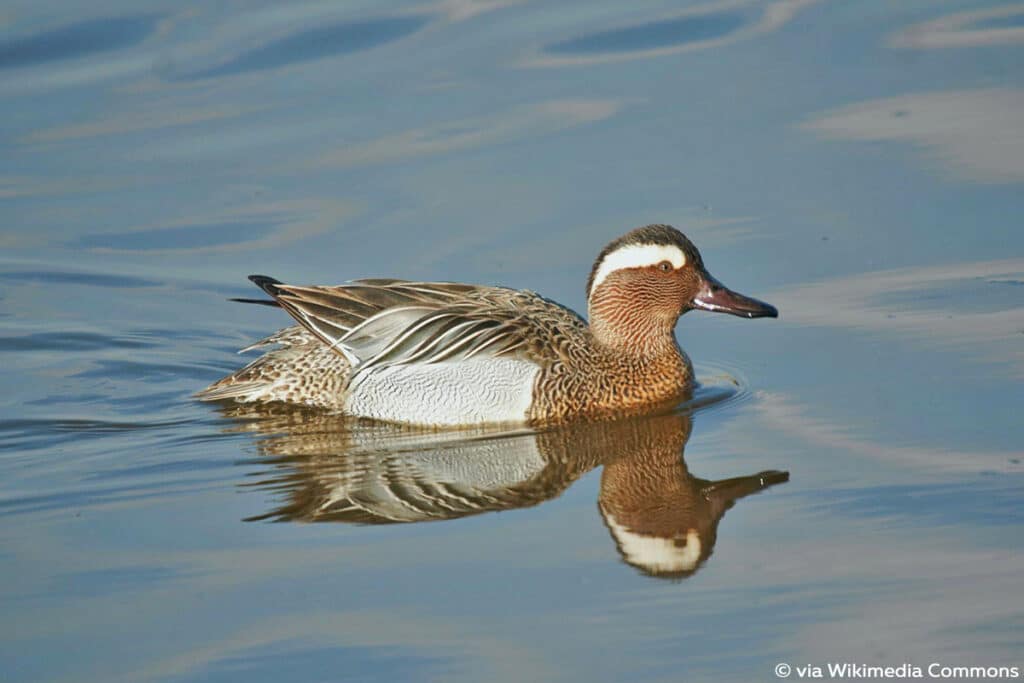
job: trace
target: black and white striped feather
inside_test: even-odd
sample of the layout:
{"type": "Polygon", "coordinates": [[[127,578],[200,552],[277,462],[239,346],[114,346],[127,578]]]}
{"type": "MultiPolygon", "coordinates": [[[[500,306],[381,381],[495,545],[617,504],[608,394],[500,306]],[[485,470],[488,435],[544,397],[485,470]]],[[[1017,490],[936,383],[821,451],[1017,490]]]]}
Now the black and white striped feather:
{"type": "Polygon", "coordinates": [[[305,328],[351,363],[353,370],[351,385],[355,385],[370,372],[395,365],[462,361],[478,357],[501,357],[516,356],[535,360],[528,351],[534,317],[526,312],[541,306],[571,328],[583,323],[575,314],[534,294],[503,288],[451,283],[428,283],[389,279],[361,280],[339,286],[293,286],[262,276],[251,276],[253,280],[305,328]]]}

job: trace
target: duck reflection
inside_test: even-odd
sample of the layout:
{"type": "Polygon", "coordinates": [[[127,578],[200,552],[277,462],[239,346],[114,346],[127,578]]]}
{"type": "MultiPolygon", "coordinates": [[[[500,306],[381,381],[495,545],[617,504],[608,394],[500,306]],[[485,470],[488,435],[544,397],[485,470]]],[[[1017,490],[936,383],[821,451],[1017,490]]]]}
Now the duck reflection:
{"type": "Polygon", "coordinates": [[[223,410],[238,421],[237,429],[262,434],[257,446],[271,468],[262,479],[248,485],[275,492],[286,501],[277,508],[248,520],[389,524],[453,519],[486,512],[528,507],[555,498],[591,469],[603,466],[597,506],[623,560],[648,575],[684,578],[697,571],[712,553],[721,517],[741,498],[787,480],[789,473],[773,470],[713,482],[691,475],[682,454],[693,427],[690,415],[677,414],[562,427],[547,431],[499,431],[483,428],[453,432],[427,432],[397,425],[368,422],[290,407],[234,405],[223,410]]]}

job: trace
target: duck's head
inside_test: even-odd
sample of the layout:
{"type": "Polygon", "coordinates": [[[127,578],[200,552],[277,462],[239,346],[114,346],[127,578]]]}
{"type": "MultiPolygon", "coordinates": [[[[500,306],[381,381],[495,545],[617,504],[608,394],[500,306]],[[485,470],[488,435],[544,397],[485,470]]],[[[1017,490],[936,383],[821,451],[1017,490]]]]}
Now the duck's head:
{"type": "Polygon", "coordinates": [[[592,268],[587,287],[590,324],[596,335],[608,344],[634,343],[639,339],[671,333],[679,316],[693,309],[725,313],[747,318],[778,317],[778,310],[769,304],[737,293],[724,286],[707,271],[699,252],[686,236],[671,226],[656,224],[635,229],[611,242],[599,254],[592,268]]]}

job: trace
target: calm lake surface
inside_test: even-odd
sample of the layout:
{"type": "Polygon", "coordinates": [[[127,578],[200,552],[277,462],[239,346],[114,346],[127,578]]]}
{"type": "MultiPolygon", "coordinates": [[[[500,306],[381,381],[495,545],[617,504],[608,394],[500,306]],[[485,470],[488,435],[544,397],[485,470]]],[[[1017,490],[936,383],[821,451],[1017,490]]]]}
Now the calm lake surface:
{"type": "Polygon", "coordinates": [[[1007,2],[541,2],[450,0],[431,3],[69,3],[9,0],[0,7],[0,675],[6,681],[772,681],[776,664],[1024,666],[1024,4],[1007,2]],[[630,227],[666,221],[688,233],[723,283],[780,307],[778,321],[689,313],[676,330],[704,382],[696,403],[672,415],[560,430],[430,436],[287,409],[250,410],[193,402],[190,394],[247,361],[234,352],[290,322],[282,311],[226,301],[258,294],[245,275],[262,272],[290,282],[327,284],[376,275],[527,287],[583,312],[585,278],[600,247],[630,227]]]}

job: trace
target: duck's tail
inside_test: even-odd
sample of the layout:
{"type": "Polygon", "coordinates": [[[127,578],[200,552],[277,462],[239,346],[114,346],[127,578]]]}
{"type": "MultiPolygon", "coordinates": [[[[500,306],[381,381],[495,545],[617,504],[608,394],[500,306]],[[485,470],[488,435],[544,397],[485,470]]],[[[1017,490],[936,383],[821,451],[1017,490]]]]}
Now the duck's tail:
{"type": "MultiPolygon", "coordinates": [[[[254,283],[270,296],[276,296],[278,291],[277,286],[284,283],[271,277],[262,275],[255,274],[248,277],[254,283]]],[[[279,303],[272,299],[234,298],[229,298],[230,301],[243,303],[263,305],[274,307],[280,307],[279,303]]]]}

